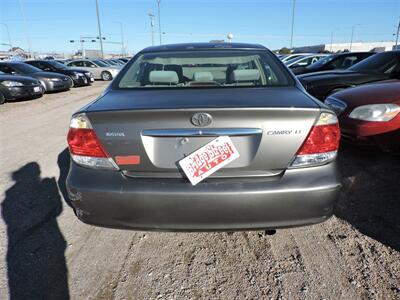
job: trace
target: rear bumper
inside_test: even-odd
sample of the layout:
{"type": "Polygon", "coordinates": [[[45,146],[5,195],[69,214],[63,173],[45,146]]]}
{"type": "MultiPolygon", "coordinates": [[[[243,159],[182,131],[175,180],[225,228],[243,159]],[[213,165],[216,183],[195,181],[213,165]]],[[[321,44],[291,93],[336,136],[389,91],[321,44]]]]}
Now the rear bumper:
{"type": "Polygon", "coordinates": [[[67,188],[72,204],[75,208],[77,215],[83,222],[99,226],[145,230],[182,231],[201,231],[246,230],[291,227],[318,223],[327,219],[332,215],[334,205],[339,195],[341,186],[340,179],[335,163],[313,168],[289,170],[282,176],[270,178],[211,179],[193,186],[184,179],[138,179],[126,178],[118,172],[86,169],[71,163],[71,167],[67,180],[67,188]]]}
{"type": "Polygon", "coordinates": [[[74,86],[86,86],[91,84],[91,83],[90,79],[87,78],[85,74],[84,76],[78,76],[78,78],[74,78],[72,79],[74,84],[74,86]]]}
{"type": "Polygon", "coordinates": [[[343,139],[351,143],[361,145],[369,145],[378,146],[386,150],[393,150],[398,151],[400,148],[400,115],[388,122],[374,122],[360,121],[347,118],[341,119],[341,130],[343,139]]]}
{"type": "Polygon", "coordinates": [[[68,80],[64,81],[55,81],[57,82],[48,81],[44,84],[46,84],[46,91],[49,92],[63,91],[67,90],[71,88],[73,84],[72,79],[68,78],[68,80]]]}

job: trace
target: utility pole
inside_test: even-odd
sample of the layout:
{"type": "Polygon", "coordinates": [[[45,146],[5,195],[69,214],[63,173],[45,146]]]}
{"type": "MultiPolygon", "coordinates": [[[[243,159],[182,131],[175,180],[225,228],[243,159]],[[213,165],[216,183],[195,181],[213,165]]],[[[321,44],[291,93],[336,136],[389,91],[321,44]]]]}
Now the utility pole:
{"type": "Polygon", "coordinates": [[[96,10],[97,16],[98,30],[100,42],[101,52],[101,57],[104,58],[103,43],[103,41],[101,31],[101,25],[100,20],[99,9],[98,0],[96,0],[96,10]]]}
{"type": "Polygon", "coordinates": [[[12,45],[10,35],[9,28],[7,24],[5,23],[0,23],[2,25],[6,28],[8,39],[8,45],[11,49],[12,47],[12,45]]]}
{"type": "Polygon", "coordinates": [[[295,12],[295,8],[296,0],[293,0],[292,18],[291,33],[290,47],[292,50],[293,46],[293,40],[294,28],[295,12]]]}
{"type": "Polygon", "coordinates": [[[148,15],[150,19],[151,32],[151,36],[152,46],[154,46],[154,19],[155,15],[151,13],[148,13],[148,15]]]}
{"type": "Polygon", "coordinates": [[[85,58],[84,42],[84,41],[82,36],[80,36],[81,50],[81,54],[82,58],[85,58]]]}
{"type": "Polygon", "coordinates": [[[351,52],[352,50],[353,40],[355,27],[360,25],[361,24],[356,24],[352,26],[351,38],[350,43],[349,51],[351,52]]]}
{"type": "Polygon", "coordinates": [[[115,23],[118,23],[120,27],[120,36],[121,52],[121,56],[124,56],[125,48],[124,42],[123,27],[123,23],[121,22],[116,21],[115,23]]]}
{"type": "Polygon", "coordinates": [[[395,50],[398,50],[399,37],[400,33],[400,18],[399,21],[397,28],[396,39],[395,46],[395,50]]]}
{"type": "Polygon", "coordinates": [[[331,33],[330,49],[331,54],[333,50],[333,37],[335,32],[341,28],[336,28],[332,30],[331,33]]]}
{"type": "Polygon", "coordinates": [[[33,57],[32,56],[32,51],[31,42],[27,26],[27,23],[25,13],[23,6],[22,0],[19,0],[20,8],[24,23],[24,28],[25,34],[28,44],[29,58],[33,57]]]}
{"type": "Polygon", "coordinates": [[[162,43],[162,36],[161,25],[160,10],[160,4],[161,0],[157,0],[158,10],[158,17],[159,33],[159,42],[161,46],[162,43]]]}

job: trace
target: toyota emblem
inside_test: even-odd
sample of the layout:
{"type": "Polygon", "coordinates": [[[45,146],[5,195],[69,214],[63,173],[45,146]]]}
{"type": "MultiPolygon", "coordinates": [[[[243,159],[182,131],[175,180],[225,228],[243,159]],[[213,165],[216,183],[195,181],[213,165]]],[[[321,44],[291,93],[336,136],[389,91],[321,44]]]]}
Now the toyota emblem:
{"type": "Polygon", "coordinates": [[[191,123],[195,126],[200,127],[204,127],[210,125],[212,121],[212,117],[210,114],[201,112],[202,113],[196,113],[192,116],[191,121],[191,123]]]}

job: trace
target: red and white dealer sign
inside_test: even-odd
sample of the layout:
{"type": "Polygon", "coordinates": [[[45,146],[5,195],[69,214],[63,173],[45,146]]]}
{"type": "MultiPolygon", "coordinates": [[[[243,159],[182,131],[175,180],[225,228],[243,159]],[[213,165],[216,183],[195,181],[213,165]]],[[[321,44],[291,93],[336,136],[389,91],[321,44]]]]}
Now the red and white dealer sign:
{"type": "Polygon", "coordinates": [[[220,136],[183,159],[179,161],[179,164],[192,184],[195,185],[211,175],[218,170],[235,160],[240,156],[231,139],[227,136],[220,136]]]}

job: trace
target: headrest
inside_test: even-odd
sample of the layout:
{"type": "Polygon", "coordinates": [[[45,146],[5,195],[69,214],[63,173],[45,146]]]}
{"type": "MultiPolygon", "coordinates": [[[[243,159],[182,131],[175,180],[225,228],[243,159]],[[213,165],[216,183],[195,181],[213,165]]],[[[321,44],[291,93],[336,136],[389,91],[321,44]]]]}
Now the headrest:
{"type": "Polygon", "coordinates": [[[193,75],[193,79],[194,81],[205,82],[213,81],[214,80],[213,76],[211,72],[195,72],[193,75]]]}
{"type": "Polygon", "coordinates": [[[233,81],[256,81],[260,79],[260,71],[257,69],[247,69],[243,70],[234,70],[233,73],[233,81]]]}
{"type": "Polygon", "coordinates": [[[151,71],[149,75],[149,81],[152,83],[159,83],[176,84],[180,81],[179,80],[177,73],[174,71],[151,71]]]}

